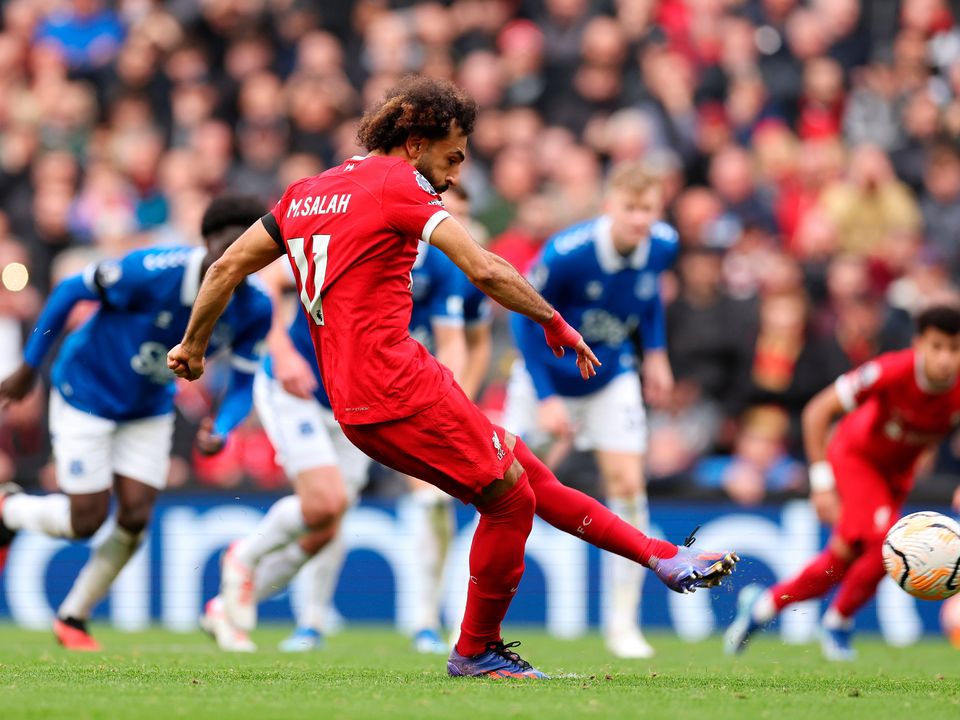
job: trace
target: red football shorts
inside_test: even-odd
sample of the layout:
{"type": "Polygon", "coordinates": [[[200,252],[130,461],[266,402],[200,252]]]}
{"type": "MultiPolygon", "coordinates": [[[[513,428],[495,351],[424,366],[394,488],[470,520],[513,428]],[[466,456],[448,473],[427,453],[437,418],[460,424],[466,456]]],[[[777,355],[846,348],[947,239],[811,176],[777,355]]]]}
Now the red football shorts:
{"type": "Polygon", "coordinates": [[[880,472],[876,466],[860,456],[831,448],[828,455],[836,480],[836,486],[841,502],[840,516],[834,532],[848,544],[871,543],[881,541],[900,515],[902,506],[912,483],[912,477],[890,477],[880,472]]]}
{"type": "Polygon", "coordinates": [[[358,448],[374,460],[398,471],[430,483],[465,503],[478,502],[482,490],[493,481],[504,477],[515,458],[505,442],[505,430],[494,425],[467,397],[455,382],[449,391],[439,402],[409,417],[381,423],[341,426],[346,437],[358,448]]]}

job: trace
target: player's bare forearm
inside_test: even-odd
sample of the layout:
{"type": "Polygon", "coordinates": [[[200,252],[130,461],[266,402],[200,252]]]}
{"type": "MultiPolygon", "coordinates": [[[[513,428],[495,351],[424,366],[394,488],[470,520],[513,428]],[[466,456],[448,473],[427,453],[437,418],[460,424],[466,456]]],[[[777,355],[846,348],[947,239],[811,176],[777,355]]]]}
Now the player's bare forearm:
{"type": "Polygon", "coordinates": [[[490,297],[508,309],[520,313],[541,324],[548,322],[554,313],[553,308],[522,276],[509,262],[486,250],[473,240],[468,231],[455,218],[449,217],[441,221],[431,234],[430,242],[441,250],[463,271],[470,281],[490,297]]]}
{"type": "Polygon", "coordinates": [[[490,297],[506,308],[523,315],[543,326],[547,343],[558,357],[563,357],[564,347],[573,348],[577,355],[577,364],[584,380],[596,375],[595,366],[599,366],[600,362],[578,332],[567,324],[559,314],[522,276],[510,263],[478,245],[460,223],[450,216],[441,221],[433,231],[429,241],[447,255],[464,273],[470,281],[490,297]]]}
{"type": "Polygon", "coordinates": [[[834,418],[843,413],[843,406],[834,386],[830,385],[812,398],[805,407],[802,416],[802,427],[805,453],[809,464],[826,460],[827,447],[831,424],[834,418]]]}
{"type": "Polygon", "coordinates": [[[506,308],[519,313],[541,324],[548,322],[554,313],[554,309],[509,262],[488,251],[484,251],[487,262],[482,273],[474,277],[468,276],[473,283],[487,295],[506,308]]]}
{"type": "Polygon", "coordinates": [[[221,265],[222,259],[213,264],[206,273],[194,305],[181,345],[193,351],[203,353],[206,349],[216,323],[225,309],[232,295],[244,276],[228,265],[221,265]]]}
{"type": "Polygon", "coordinates": [[[225,309],[235,289],[246,276],[258,271],[279,257],[283,252],[267,232],[262,222],[258,220],[240,236],[206,272],[199,290],[184,337],[180,344],[168,354],[168,365],[178,376],[193,380],[199,378],[203,371],[203,358],[215,325],[225,309]]]}

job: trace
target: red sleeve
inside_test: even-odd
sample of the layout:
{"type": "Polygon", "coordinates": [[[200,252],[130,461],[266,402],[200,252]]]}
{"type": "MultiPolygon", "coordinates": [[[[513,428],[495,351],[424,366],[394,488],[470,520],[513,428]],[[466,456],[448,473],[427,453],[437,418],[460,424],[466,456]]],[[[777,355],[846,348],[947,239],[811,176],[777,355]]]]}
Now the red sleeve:
{"type": "Polygon", "coordinates": [[[906,379],[913,373],[913,351],[905,351],[882,355],[839,377],[835,383],[837,393],[843,406],[849,413],[871,396],[906,379]]]}
{"type": "Polygon", "coordinates": [[[439,223],[450,215],[443,207],[442,201],[427,179],[407,163],[403,162],[396,165],[388,171],[384,182],[382,200],[382,210],[387,226],[404,236],[417,237],[428,243],[433,231],[439,223]]]}

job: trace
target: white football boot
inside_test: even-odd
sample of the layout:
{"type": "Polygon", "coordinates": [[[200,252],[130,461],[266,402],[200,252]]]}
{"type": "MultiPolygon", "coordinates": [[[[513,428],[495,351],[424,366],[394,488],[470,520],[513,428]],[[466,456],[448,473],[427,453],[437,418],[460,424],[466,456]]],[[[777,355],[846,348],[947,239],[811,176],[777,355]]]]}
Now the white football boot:
{"type": "Polygon", "coordinates": [[[220,594],[227,619],[233,627],[248,633],[257,626],[257,607],[254,590],[254,576],[253,569],[240,561],[236,556],[236,543],[232,543],[222,557],[221,570],[221,585],[220,594]]]}
{"type": "Polygon", "coordinates": [[[221,598],[217,596],[206,603],[204,614],[200,617],[200,625],[203,630],[214,639],[220,649],[227,652],[254,652],[257,648],[246,633],[232,626],[226,616],[221,598]]]}

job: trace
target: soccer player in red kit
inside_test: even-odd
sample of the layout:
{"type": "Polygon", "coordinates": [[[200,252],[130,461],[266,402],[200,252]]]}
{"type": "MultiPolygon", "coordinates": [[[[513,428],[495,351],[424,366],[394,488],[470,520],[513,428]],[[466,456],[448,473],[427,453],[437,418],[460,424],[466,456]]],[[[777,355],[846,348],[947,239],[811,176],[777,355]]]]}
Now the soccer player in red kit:
{"type": "Polygon", "coordinates": [[[592,377],[597,360],[582,338],[507,262],[481,248],[444,208],[438,194],[456,182],[476,116],[476,104],[449,82],[414,76],[402,82],[361,119],[357,140],[371,152],[289,186],[273,211],[249,229],[206,277],[182,343],[170,351],[167,364],[182,377],[193,379],[203,372],[203,353],[216,319],[241,279],[285,254],[289,257],[310,324],[322,378],[336,417],[348,439],[370,457],[405,474],[423,479],[478,509],[481,516],[470,553],[470,583],[460,638],[447,663],[450,675],[509,677],[544,677],[502,640],[500,626],[523,572],[525,543],[535,512],[555,526],[651,568],[669,588],[681,592],[714,585],[730,573],[738,557],[732,553],[700,553],[643,535],[588,497],[562,485],[520,441],[493,424],[466,397],[447,370],[408,334],[412,306],[410,271],[421,239],[448,255],[475,285],[507,308],[527,315],[543,325],[547,344],[560,356],[564,347],[573,349],[583,379],[592,377]]]}
{"type": "Polygon", "coordinates": [[[810,464],[811,500],[821,521],[834,527],[828,546],[796,576],[765,590],[753,584],[741,592],[737,617],[726,633],[725,648],[729,654],[742,652],[752,634],[766,625],[788,605],[822,596],[839,583],[839,588],[824,616],[820,643],[827,659],[852,660],[856,656],[851,645],[854,615],[874,594],[885,573],[881,548],[887,532],[900,517],[901,507],[914,484],[916,462],[960,423],[960,308],[936,304],[917,317],[917,332],[912,348],[883,355],[846,374],[813,398],[803,412],[804,445],[810,464]],[[848,412],[828,441],[833,418],[848,412]]]}

